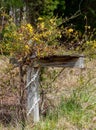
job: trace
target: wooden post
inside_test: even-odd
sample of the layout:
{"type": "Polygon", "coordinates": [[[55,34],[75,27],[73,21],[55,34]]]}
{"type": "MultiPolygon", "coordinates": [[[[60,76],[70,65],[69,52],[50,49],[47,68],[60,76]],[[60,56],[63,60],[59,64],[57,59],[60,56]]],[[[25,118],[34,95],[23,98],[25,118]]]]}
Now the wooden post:
{"type": "Polygon", "coordinates": [[[39,64],[40,67],[69,67],[74,68],[72,67],[84,68],[84,57],[82,56],[70,56],[64,55],[66,56],[56,56],[42,57],[37,60],[35,64],[34,62],[34,66],[33,64],[34,67],[30,66],[28,66],[27,75],[27,83],[26,87],[28,91],[26,92],[28,92],[27,99],[28,104],[27,108],[28,112],[27,114],[29,117],[29,114],[33,116],[33,120],[34,122],[38,122],[39,120],[39,94],[38,90],[39,84],[39,71],[38,67],[36,67],[39,64]]]}
{"type": "MultiPolygon", "coordinates": [[[[33,120],[34,122],[38,122],[39,120],[39,93],[38,89],[39,85],[39,70],[37,66],[42,67],[69,67],[74,68],[72,67],[84,68],[84,57],[83,55],[79,56],[81,55],[59,55],[61,56],[56,55],[52,55],[52,56],[41,57],[37,58],[31,57],[30,60],[33,60],[34,58],[34,64],[32,64],[34,66],[28,66],[27,71],[27,86],[26,84],[27,92],[28,92],[27,95],[27,111],[28,111],[27,115],[29,116],[29,114],[33,116],[33,120]]],[[[10,63],[14,64],[15,67],[17,67],[21,64],[17,61],[18,60],[13,57],[14,58],[10,58],[10,63]]],[[[30,64],[32,63],[28,63],[30,64]]]]}
{"type": "Polygon", "coordinates": [[[38,72],[39,74],[39,69],[37,68],[28,67],[27,74],[27,86],[26,86],[28,91],[26,92],[28,92],[27,99],[27,106],[28,114],[27,112],[28,117],[30,115],[32,115],[33,119],[34,122],[38,122],[39,120],[39,102],[38,104],[39,100],[39,94],[38,90],[39,84],[39,77],[38,72]]]}

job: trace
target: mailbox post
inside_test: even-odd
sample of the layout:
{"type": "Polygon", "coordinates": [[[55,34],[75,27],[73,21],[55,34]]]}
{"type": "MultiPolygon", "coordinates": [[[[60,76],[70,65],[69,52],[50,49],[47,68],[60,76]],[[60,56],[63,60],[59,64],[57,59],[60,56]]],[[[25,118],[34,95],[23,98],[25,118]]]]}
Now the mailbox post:
{"type": "Polygon", "coordinates": [[[34,122],[38,122],[40,120],[39,115],[39,99],[40,101],[39,92],[39,73],[40,67],[71,67],[71,68],[75,67],[80,68],[84,68],[84,56],[76,55],[68,55],[58,56],[54,55],[54,56],[41,57],[38,59],[36,59],[33,65],[34,66],[28,66],[27,73],[27,84],[26,86],[28,94],[27,97],[27,112],[28,110],[27,116],[32,115],[33,117],[34,122]]]}

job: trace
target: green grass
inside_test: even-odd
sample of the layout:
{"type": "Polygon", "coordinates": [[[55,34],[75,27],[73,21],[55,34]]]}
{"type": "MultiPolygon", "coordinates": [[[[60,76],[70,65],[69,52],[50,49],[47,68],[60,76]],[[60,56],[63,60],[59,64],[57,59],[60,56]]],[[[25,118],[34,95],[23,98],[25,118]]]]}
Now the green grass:
{"type": "MultiPolygon", "coordinates": [[[[95,116],[96,118],[96,91],[95,86],[87,85],[85,87],[84,85],[82,89],[82,87],[76,88],[70,96],[69,98],[62,97],[61,100],[61,101],[58,107],[54,108],[54,111],[49,112],[46,117],[42,117],[40,122],[39,123],[32,126],[32,124],[26,126],[25,130],[72,130],[96,130],[96,120],[94,121],[95,116]]],[[[11,126],[9,126],[8,129],[4,129],[5,130],[20,130],[20,127],[15,128],[11,126]]],[[[1,125],[0,130],[3,130],[3,125],[2,127],[1,125]]]]}
{"type": "MultiPolygon", "coordinates": [[[[39,124],[39,129],[43,129],[46,130],[48,128],[55,130],[56,130],[59,123],[60,119],[66,119],[64,123],[65,123],[65,125],[63,124],[62,129],[67,129],[69,128],[64,128],[66,124],[67,121],[67,123],[69,122],[68,126],[65,127],[67,127],[72,126],[70,125],[74,126],[74,130],[76,129],[80,130],[84,129],[85,130],[90,130],[91,126],[92,128],[92,130],[95,130],[96,128],[96,119],[95,122],[93,121],[94,117],[96,117],[96,86],[94,85],[89,84],[85,86],[83,84],[83,89],[82,86],[74,90],[72,94],[71,94],[69,98],[62,97],[61,99],[61,103],[59,105],[55,110],[54,112],[48,114],[47,119],[44,123],[43,121],[43,126],[45,126],[46,127],[42,128],[42,125],[39,124]],[[46,123],[48,124],[49,122],[49,128],[48,127],[46,124],[46,123]]],[[[60,129],[61,126],[60,125],[58,129],[60,129]]]]}
{"type": "Polygon", "coordinates": [[[59,105],[53,112],[49,113],[48,114],[46,118],[34,127],[34,130],[67,130],[71,130],[71,128],[73,128],[72,130],[88,130],[93,129],[91,130],[96,130],[96,119],[94,122],[94,117],[96,117],[96,91],[95,86],[87,85],[88,86],[83,86],[83,89],[81,85],[81,87],[74,90],[72,94],[71,94],[69,98],[62,97],[59,105]]]}

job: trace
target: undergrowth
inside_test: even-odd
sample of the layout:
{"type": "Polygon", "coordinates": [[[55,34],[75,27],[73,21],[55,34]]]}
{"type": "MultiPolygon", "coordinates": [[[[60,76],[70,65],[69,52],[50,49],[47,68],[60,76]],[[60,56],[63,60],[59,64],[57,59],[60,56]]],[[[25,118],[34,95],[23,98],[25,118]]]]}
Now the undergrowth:
{"type": "MultiPolygon", "coordinates": [[[[61,100],[60,104],[56,107],[54,111],[49,112],[46,117],[41,117],[41,121],[37,124],[34,124],[32,127],[32,124],[26,126],[25,130],[59,130],[95,130],[96,128],[96,91],[95,86],[87,85],[82,88],[76,88],[70,96],[69,98],[62,97],[61,100]]],[[[7,129],[3,129],[3,125],[2,127],[1,125],[0,130],[17,130],[18,128],[17,129],[11,126],[7,127],[7,129]]]]}
{"type": "Polygon", "coordinates": [[[26,130],[32,130],[30,129],[37,130],[96,130],[96,89],[95,85],[87,84],[89,85],[83,86],[85,85],[78,87],[80,88],[76,88],[70,96],[70,97],[67,98],[63,96],[61,97],[61,101],[57,108],[55,108],[55,110],[48,113],[47,114],[46,118],[44,117],[42,117],[41,121],[36,125],[32,128],[29,126],[26,127],[26,130]]]}
{"type": "MultiPolygon", "coordinates": [[[[25,129],[26,130],[96,130],[96,80],[95,76],[93,76],[95,73],[95,68],[94,70],[94,74],[92,69],[91,68],[92,71],[91,72],[86,74],[88,76],[87,78],[82,75],[78,81],[80,83],[79,87],[74,86],[74,90],[73,88],[71,95],[67,97],[63,95],[61,95],[61,99],[60,102],[57,107],[54,108],[54,110],[48,111],[46,117],[41,116],[40,122],[36,124],[32,124],[32,122],[28,123],[25,129]]],[[[10,125],[6,127],[0,126],[0,130],[20,130],[20,124],[15,127],[11,126],[13,125],[11,123],[10,125]]]]}
{"type": "Polygon", "coordinates": [[[61,101],[59,105],[55,110],[50,113],[47,114],[47,118],[45,120],[45,118],[39,123],[34,127],[34,130],[67,130],[95,130],[96,128],[96,95],[96,91],[95,86],[92,86],[88,84],[88,85],[82,87],[82,86],[74,90],[70,97],[66,99],[64,96],[61,99],[61,101]]]}

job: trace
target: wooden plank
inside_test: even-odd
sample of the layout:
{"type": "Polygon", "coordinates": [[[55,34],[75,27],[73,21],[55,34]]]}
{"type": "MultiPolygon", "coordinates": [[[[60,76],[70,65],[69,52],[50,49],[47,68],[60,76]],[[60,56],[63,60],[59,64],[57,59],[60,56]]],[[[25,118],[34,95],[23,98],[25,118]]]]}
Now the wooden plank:
{"type": "MultiPolygon", "coordinates": [[[[70,67],[74,68],[72,67],[84,68],[84,56],[82,55],[60,55],[62,56],[56,55],[51,55],[53,56],[38,57],[40,58],[36,57],[31,57],[33,56],[29,57],[29,59],[30,60],[26,61],[27,60],[21,61],[25,63],[22,64],[29,65],[31,64],[35,67],[40,67],[38,66],[43,67],[70,67]]],[[[10,58],[10,63],[14,64],[15,67],[18,67],[20,63],[22,62],[18,62],[15,58],[10,58]]]]}
{"type": "Polygon", "coordinates": [[[42,57],[36,61],[38,62],[37,63],[42,67],[73,67],[71,68],[75,67],[80,68],[84,68],[84,56],[74,56],[67,55],[63,56],[56,56],[42,57]]]}

